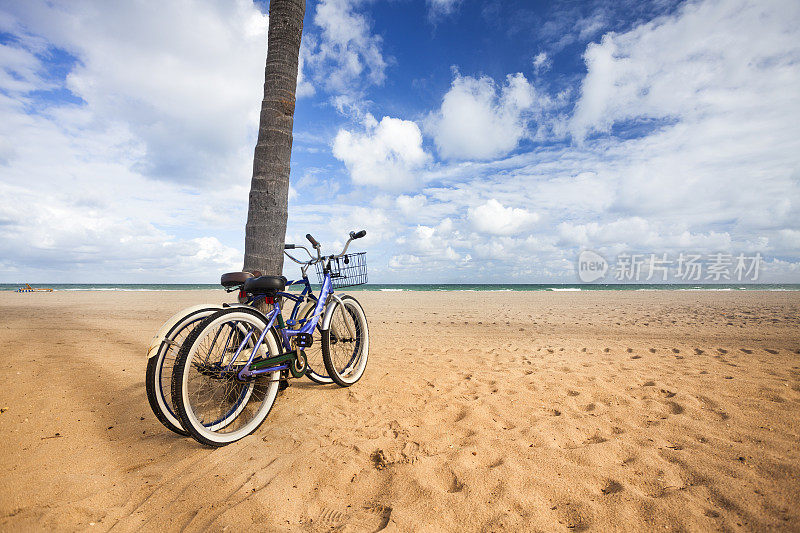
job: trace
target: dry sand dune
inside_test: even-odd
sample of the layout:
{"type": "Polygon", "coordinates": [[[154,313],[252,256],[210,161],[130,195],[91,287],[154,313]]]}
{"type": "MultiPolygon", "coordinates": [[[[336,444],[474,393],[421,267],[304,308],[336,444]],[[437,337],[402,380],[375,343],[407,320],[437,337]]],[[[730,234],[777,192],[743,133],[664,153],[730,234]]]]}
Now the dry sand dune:
{"type": "Polygon", "coordinates": [[[371,356],[365,377],[349,390],[297,381],[280,395],[268,419],[254,435],[222,449],[210,449],[166,431],[149,411],[143,384],[146,346],[163,319],[188,304],[223,300],[224,292],[0,294],[0,346],[3,356],[0,390],[0,432],[5,440],[0,458],[0,527],[4,530],[211,530],[252,527],[262,530],[358,531],[399,530],[623,530],[800,529],[800,293],[622,292],[530,293],[357,293],[371,321],[371,356]]]}

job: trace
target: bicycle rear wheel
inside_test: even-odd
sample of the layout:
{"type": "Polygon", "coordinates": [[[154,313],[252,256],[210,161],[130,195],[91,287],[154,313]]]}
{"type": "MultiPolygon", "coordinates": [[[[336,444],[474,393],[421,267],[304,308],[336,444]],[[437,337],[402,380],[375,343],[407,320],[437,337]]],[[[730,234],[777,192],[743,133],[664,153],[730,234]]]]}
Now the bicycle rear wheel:
{"type": "MultiPolygon", "coordinates": [[[[243,308],[223,309],[206,318],[189,336],[183,344],[176,361],[171,390],[173,402],[184,428],[199,442],[213,446],[223,446],[247,436],[258,428],[270,411],[278,391],[279,371],[271,372],[243,381],[238,379],[237,374],[246,363],[257,340],[267,326],[262,315],[254,310],[243,308]]],[[[270,357],[280,354],[277,334],[271,329],[255,357],[270,357]]]]}
{"type": "Polygon", "coordinates": [[[174,365],[179,351],[183,343],[193,329],[204,319],[221,308],[220,306],[210,305],[205,307],[197,306],[186,309],[176,314],[167,321],[153,340],[149,353],[145,382],[148,401],[154,414],[165,427],[178,434],[185,436],[190,435],[183,428],[173,406],[171,394],[171,382],[174,365]]]}
{"type": "Polygon", "coordinates": [[[329,376],[334,382],[343,387],[350,386],[359,380],[362,376],[366,367],[369,351],[369,337],[367,321],[363,308],[357,300],[350,295],[341,296],[339,300],[332,300],[326,313],[326,322],[327,329],[323,329],[322,336],[322,349],[323,359],[329,376]]]}

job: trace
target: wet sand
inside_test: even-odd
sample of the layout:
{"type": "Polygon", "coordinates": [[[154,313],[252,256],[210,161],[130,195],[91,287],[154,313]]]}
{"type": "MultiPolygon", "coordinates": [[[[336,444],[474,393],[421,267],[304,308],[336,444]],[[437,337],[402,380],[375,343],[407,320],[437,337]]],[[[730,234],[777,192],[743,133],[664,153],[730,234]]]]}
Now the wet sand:
{"type": "Polygon", "coordinates": [[[0,530],[221,530],[227,528],[324,531],[491,530],[800,530],[800,292],[720,292],[352,293],[363,303],[370,321],[371,353],[365,378],[348,390],[299,380],[279,396],[267,421],[250,437],[221,449],[209,449],[163,428],[149,410],[144,388],[145,356],[150,337],[172,313],[190,304],[230,300],[223,291],[0,294],[0,433],[4,440],[0,462],[0,530]]]}

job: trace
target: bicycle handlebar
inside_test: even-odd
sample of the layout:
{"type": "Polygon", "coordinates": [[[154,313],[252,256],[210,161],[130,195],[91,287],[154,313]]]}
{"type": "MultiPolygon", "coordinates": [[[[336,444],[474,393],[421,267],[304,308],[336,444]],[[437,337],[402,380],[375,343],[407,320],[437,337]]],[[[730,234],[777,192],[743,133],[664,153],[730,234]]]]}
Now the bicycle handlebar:
{"type": "Polygon", "coordinates": [[[312,245],[315,249],[319,249],[321,245],[314,238],[311,234],[306,234],[306,238],[312,245]]]}
{"type": "MultiPolygon", "coordinates": [[[[306,237],[312,245],[317,250],[317,255],[316,259],[311,252],[306,248],[304,246],[292,244],[284,244],[284,250],[302,249],[308,253],[311,258],[309,261],[301,261],[284,251],[285,255],[295,262],[302,265],[310,265],[325,259],[325,257],[321,256],[320,250],[321,246],[311,234],[307,234],[306,237]]],[[[350,243],[354,240],[362,238],[366,235],[366,230],[361,230],[357,232],[349,232],[349,238],[341,252],[336,255],[326,256],[332,259],[338,258],[345,255],[350,243]]]]}

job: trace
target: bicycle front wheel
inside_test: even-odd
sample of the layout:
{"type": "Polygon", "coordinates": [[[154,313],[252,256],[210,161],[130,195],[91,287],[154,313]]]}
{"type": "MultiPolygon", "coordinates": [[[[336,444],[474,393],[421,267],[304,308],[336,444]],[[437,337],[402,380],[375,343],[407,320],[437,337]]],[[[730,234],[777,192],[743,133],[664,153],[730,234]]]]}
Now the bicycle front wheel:
{"type": "MultiPolygon", "coordinates": [[[[328,375],[323,360],[320,335],[317,334],[322,320],[318,322],[317,328],[312,332],[313,340],[312,346],[304,349],[307,360],[308,367],[305,375],[312,381],[319,384],[329,384],[334,382],[328,375]]],[[[317,301],[316,297],[309,295],[308,301],[303,309],[298,313],[298,321],[300,327],[312,318],[317,301]]]]}
{"type": "Polygon", "coordinates": [[[363,308],[359,302],[351,296],[345,295],[338,300],[332,300],[329,304],[327,313],[330,313],[330,319],[326,320],[327,328],[322,331],[322,355],[329,377],[340,386],[345,387],[352,385],[361,378],[366,367],[369,351],[369,337],[367,321],[363,308]]]}
{"type": "MultiPolygon", "coordinates": [[[[199,442],[213,446],[222,446],[236,441],[255,431],[267,416],[275,400],[279,383],[279,370],[245,380],[238,380],[238,373],[248,361],[257,340],[268,326],[262,315],[254,310],[243,308],[223,309],[210,316],[195,329],[184,342],[175,365],[171,389],[173,402],[184,428],[199,442]]],[[[277,334],[271,329],[266,336],[255,357],[271,357],[279,354],[277,334]]]]}

